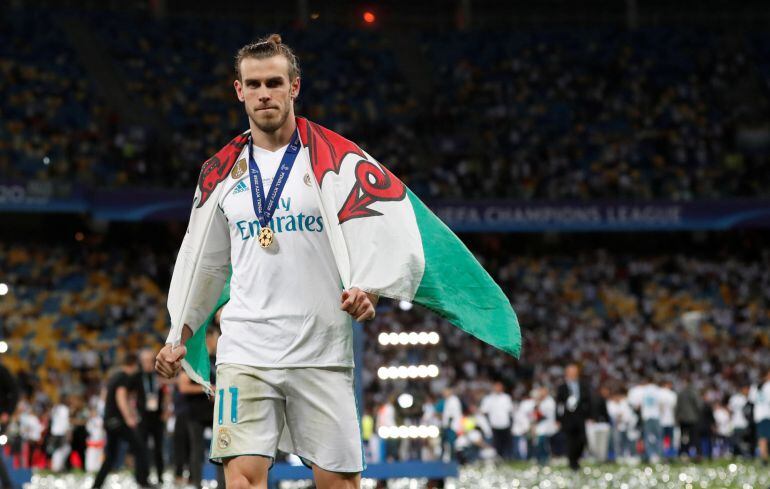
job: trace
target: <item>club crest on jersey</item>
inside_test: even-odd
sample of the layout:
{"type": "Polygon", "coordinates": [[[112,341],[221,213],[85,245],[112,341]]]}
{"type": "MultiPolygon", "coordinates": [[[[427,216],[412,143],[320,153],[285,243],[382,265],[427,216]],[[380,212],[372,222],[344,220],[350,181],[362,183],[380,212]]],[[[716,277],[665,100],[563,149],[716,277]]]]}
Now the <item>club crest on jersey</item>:
{"type": "Polygon", "coordinates": [[[235,165],[231,173],[231,178],[236,179],[240,179],[246,172],[247,164],[245,159],[240,159],[235,165]]]}
{"type": "Polygon", "coordinates": [[[220,449],[226,449],[230,446],[231,442],[231,437],[228,430],[225,428],[220,428],[218,433],[217,440],[217,444],[220,449]]]}

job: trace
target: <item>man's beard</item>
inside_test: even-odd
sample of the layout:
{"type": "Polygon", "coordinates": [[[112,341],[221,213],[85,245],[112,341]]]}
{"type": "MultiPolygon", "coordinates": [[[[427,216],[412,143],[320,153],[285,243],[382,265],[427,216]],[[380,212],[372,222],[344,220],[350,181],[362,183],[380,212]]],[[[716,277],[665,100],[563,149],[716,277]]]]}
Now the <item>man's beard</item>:
{"type": "Polygon", "coordinates": [[[261,131],[267,133],[272,133],[276,131],[282,127],[285,123],[288,118],[290,110],[286,109],[280,114],[278,118],[271,118],[266,120],[262,120],[258,119],[256,113],[250,113],[249,116],[250,118],[261,131]]]}

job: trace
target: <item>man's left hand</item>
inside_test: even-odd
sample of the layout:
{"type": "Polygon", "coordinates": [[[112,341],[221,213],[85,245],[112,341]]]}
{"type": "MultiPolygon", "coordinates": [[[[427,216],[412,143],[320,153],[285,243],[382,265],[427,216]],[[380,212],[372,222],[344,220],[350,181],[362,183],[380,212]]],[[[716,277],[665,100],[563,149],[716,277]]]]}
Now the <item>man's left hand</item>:
{"type": "Polygon", "coordinates": [[[375,307],[379,298],[378,295],[367,293],[356,287],[353,287],[348,290],[343,291],[341,298],[341,309],[349,314],[359,322],[361,322],[375,318],[375,307]]]}

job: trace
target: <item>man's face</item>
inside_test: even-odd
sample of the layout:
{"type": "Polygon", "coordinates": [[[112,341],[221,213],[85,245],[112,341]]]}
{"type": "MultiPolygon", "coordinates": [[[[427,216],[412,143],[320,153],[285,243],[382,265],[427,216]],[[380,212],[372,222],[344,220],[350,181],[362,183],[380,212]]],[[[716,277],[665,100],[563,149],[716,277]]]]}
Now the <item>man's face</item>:
{"type": "Polygon", "coordinates": [[[565,370],[565,377],[567,381],[576,381],[578,378],[578,371],[577,366],[573,365],[569,365],[565,370]]]}
{"type": "Polygon", "coordinates": [[[293,99],[298,96],[300,85],[299,77],[290,83],[289,76],[289,62],[283,55],[278,55],[263,59],[249,58],[242,59],[240,66],[241,79],[234,82],[238,99],[243,102],[248,116],[260,130],[266,133],[273,133],[284,125],[289,117],[293,117],[293,99]]]}
{"type": "Polygon", "coordinates": [[[495,393],[502,393],[504,389],[503,386],[503,384],[499,382],[495,382],[493,385],[493,389],[495,393]]]}
{"type": "Polygon", "coordinates": [[[140,354],[140,361],[142,368],[143,372],[152,372],[154,369],[155,358],[153,352],[144,350],[140,354]]]}

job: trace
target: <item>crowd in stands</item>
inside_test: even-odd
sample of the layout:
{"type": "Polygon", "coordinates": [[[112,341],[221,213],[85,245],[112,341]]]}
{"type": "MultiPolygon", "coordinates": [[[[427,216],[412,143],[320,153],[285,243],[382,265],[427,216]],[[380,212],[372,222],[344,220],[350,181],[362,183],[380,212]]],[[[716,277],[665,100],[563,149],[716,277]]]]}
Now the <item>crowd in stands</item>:
{"type": "MultiPolygon", "coordinates": [[[[769,132],[765,123],[770,106],[770,70],[766,61],[770,43],[766,35],[680,27],[624,30],[610,28],[521,31],[420,32],[414,55],[424,61],[431,80],[409,80],[404,74],[386,30],[360,29],[316,22],[302,28],[290,25],[278,30],[299,55],[304,78],[297,112],[348,136],[388,166],[422,197],[494,197],[528,199],[666,198],[679,200],[767,195],[769,132]]],[[[127,103],[153,116],[150,124],[130,123],[105,100],[60,27],[62,15],[13,11],[1,20],[4,44],[0,49],[1,86],[7,95],[0,106],[0,173],[6,178],[74,178],[80,183],[105,186],[152,186],[193,188],[201,162],[246,127],[246,118],[232,91],[233,55],[241,45],[274,29],[241,20],[168,16],[161,20],[130,14],[83,13],[77,20],[122,82],[127,103]]]]}
{"type": "MultiPolygon", "coordinates": [[[[516,406],[555,396],[567,363],[578,363],[592,390],[602,387],[604,398],[622,401],[632,387],[651,381],[660,386],[668,382],[675,393],[689,389],[698,406],[712,406],[717,426],[730,397],[762,382],[770,366],[770,359],[765,353],[770,345],[770,252],[761,247],[750,252],[736,249],[726,259],[720,252],[680,254],[663,250],[658,254],[599,250],[514,256],[511,237],[487,236],[469,241],[473,250],[509,296],[523,328],[523,354],[519,361],[465,334],[434,314],[383,300],[376,318],[367,325],[363,371],[364,406],[370,422],[365,432],[370,440],[384,424],[441,424],[440,406],[450,387],[462,419],[478,419],[484,408],[484,398],[499,381],[516,406]],[[436,377],[408,380],[385,379],[377,374],[381,366],[437,365],[440,373],[436,377]],[[378,340],[381,333],[414,332],[438,332],[441,341],[436,345],[382,345],[378,340]],[[402,407],[395,403],[402,392],[413,396],[412,406],[402,407]]],[[[125,352],[162,345],[168,328],[165,293],[173,254],[148,245],[132,249],[105,244],[76,242],[72,245],[4,243],[0,246],[0,269],[10,292],[0,298],[0,326],[9,351],[0,358],[17,375],[25,397],[19,408],[33,437],[40,440],[55,412],[51,408],[67,399],[75,423],[86,427],[89,417],[98,417],[97,400],[106,382],[105,374],[125,352]]],[[[435,456],[425,446],[399,445],[392,439],[371,456],[387,457],[435,456]]],[[[523,436],[534,426],[530,415],[513,418],[513,430],[523,436]]],[[[536,439],[528,445],[530,455],[538,453],[536,439]]],[[[461,449],[471,439],[459,437],[461,449]]],[[[463,425],[458,434],[474,432],[463,425]]],[[[733,445],[720,444],[723,454],[733,445]]]]}

